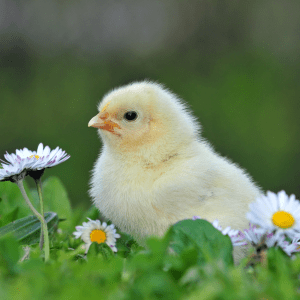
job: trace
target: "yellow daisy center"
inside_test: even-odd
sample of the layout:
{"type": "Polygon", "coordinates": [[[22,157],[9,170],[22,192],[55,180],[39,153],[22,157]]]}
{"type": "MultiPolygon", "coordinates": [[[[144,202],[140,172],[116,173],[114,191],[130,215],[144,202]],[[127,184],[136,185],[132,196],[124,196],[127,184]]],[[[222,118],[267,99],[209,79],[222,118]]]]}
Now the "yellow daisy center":
{"type": "Polygon", "coordinates": [[[37,155],[31,155],[30,158],[34,157],[38,160],[40,157],[37,155]]]}
{"type": "Polygon", "coordinates": [[[103,243],[106,241],[106,234],[103,230],[95,229],[97,230],[93,230],[90,234],[91,243],[92,242],[97,242],[98,244],[103,243]]]}
{"type": "Polygon", "coordinates": [[[281,228],[288,228],[292,227],[295,222],[295,220],[293,216],[289,213],[284,211],[277,211],[277,212],[273,214],[272,218],[273,224],[281,228]]]}

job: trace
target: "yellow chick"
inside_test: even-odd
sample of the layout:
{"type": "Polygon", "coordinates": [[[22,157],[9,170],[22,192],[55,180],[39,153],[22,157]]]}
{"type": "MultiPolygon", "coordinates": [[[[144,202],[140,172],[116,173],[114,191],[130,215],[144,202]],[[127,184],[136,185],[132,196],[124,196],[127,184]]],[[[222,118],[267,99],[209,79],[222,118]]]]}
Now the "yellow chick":
{"type": "MultiPolygon", "coordinates": [[[[132,235],[139,243],[143,244],[145,238],[151,235],[162,236],[167,230],[169,226],[180,220],[190,218],[197,215],[211,222],[218,219],[223,229],[229,225],[233,229],[242,230],[249,227],[246,217],[249,203],[255,201],[261,192],[248,175],[238,166],[215,152],[208,142],[202,139],[200,135],[200,126],[187,107],[178,97],[159,84],[150,82],[136,82],[114,90],[107,94],[99,104],[99,113],[89,121],[88,126],[99,128],[98,132],[103,142],[103,147],[93,169],[90,194],[96,207],[121,230],[132,235]]],[[[234,256],[236,262],[245,255],[245,250],[235,247],[234,256]]]]}

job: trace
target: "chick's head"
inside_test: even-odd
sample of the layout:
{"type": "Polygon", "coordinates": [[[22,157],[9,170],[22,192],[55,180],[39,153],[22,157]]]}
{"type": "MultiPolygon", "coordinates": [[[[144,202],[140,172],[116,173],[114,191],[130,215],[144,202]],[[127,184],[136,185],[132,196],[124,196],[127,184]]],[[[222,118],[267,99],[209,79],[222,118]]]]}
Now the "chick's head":
{"type": "Polygon", "coordinates": [[[123,153],[136,153],[154,155],[158,153],[170,153],[178,147],[187,143],[197,137],[200,127],[196,120],[188,111],[186,106],[173,94],[158,84],[144,81],[145,82],[137,82],[114,90],[105,95],[98,107],[99,113],[91,119],[88,125],[99,129],[99,133],[105,145],[113,150],[123,153]]]}

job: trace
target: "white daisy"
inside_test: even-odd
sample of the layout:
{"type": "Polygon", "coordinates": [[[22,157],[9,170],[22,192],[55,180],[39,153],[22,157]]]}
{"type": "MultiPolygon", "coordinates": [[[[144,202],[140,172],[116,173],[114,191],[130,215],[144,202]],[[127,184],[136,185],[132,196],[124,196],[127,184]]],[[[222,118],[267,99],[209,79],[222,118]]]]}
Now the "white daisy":
{"type": "Polygon", "coordinates": [[[0,181],[18,181],[24,179],[24,178],[27,174],[26,169],[24,172],[24,168],[22,164],[18,164],[12,165],[2,163],[2,168],[0,168],[0,181]]]}
{"type": "Polygon", "coordinates": [[[120,238],[120,235],[116,233],[116,229],[115,229],[113,224],[108,225],[104,222],[102,223],[98,220],[92,220],[88,218],[90,222],[83,222],[83,226],[76,226],[76,231],[72,233],[74,234],[75,238],[81,238],[85,242],[86,254],[90,246],[93,242],[97,242],[98,244],[105,243],[111,247],[112,251],[117,252],[117,248],[115,246],[117,238],[120,238]]]}
{"type": "Polygon", "coordinates": [[[268,248],[273,247],[277,245],[282,246],[285,239],[285,236],[281,234],[278,232],[275,234],[271,232],[269,232],[250,223],[249,224],[249,229],[245,229],[244,232],[245,239],[247,240],[255,247],[260,244],[264,235],[265,235],[265,243],[268,248]]]}
{"type": "MultiPolygon", "coordinates": [[[[242,232],[238,230],[234,230],[229,227],[229,226],[222,230],[222,227],[219,225],[218,220],[214,220],[212,223],[213,226],[217,229],[222,232],[223,235],[228,235],[230,238],[233,246],[238,246],[245,245],[248,243],[242,240],[244,240],[244,236],[242,232]]],[[[198,216],[193,216],[192,218],[193,220],[200,219],[202,218],[198,216]]]]}
{"type": "Polygon", "coordinates": [[[15,182],[15,177],[22,173],[23,177],[22,179],[30,172],[44,170],[45,168],[49,168],[61,163],[71,157],[68,155],[63,150],[58,147],[51,151],[48,145],[44,148],[42,143],[40,143],[36,151],[32,151],[25,148],[18,150],[17,148],[16,153],[8,154],[7,152],[4,156],[7,161],[1,160],[3,169],[0,169],[0,181],[10,180],[15,182]]]}
{"type": "Polygon", "coordinates": [[[297,242],[300,238],[299,236],[294,238],[292,242],[285,241],[285,235],[278,232],[275,233],[266,231],[265,230],[261,228],[257,228],[256,226],[249,223],[249,229],[245,229],[244,231],[245,235],[245,238],[255,247],[259,245],[262,241],[263,236],[266,235],[265,238],[265,245],[269,248],[277,246],[281,247],[284,252],[288,255],[291,256],[292,253],[296,252],[300,252],[300,242],[297,242]]]}
{"type": "Polygon", "coordinates": [[[249,205],[250,211],[246,215],[250,222],[258,225],[265,230],[270,232],[275,231],[281,234],[285,234],[292,239],[300,233],[300,203],[298,199],[297,201],[294,194],[288,197],[284,190],[276,194],[268,191],[266,196],[262,196],[255,201],[249,205]]]}
{"type": "Polygon", "coordinates": [[[300,252],[300,242],[298,242],[299,238],[299,237],[300,236],[296,237],[292,240],[292,243],[285,241],[282,243],[281,247],[286,254],[290,256],[291,256],[292,253],[296,252],[300,252]]]}
{"type": "Polygon", "coordinates": [[[67,155],[67,153],[58,147],[51,151],[49,145],[44,148],[42,142],[38,146],[37,151],[32,151],[25,148],[22,150],[16,150],[16,154],[13,153],[4,155],[7,161],[8,161],[12,164],[21,160],[26,160],[31,163],[33,162],[33,164],[29,164],[29,168],[32,170],[40,170],[45,168],[49,168],[61,163],[70,158],[70,155],[67,155]]]}

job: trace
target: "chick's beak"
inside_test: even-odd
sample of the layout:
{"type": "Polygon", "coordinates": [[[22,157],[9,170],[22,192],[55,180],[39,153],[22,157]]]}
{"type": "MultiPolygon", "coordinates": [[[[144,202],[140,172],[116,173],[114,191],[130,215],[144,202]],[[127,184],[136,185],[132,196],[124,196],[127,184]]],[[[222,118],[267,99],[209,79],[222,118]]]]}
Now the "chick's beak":
{"type": "Polygon", "coordinates": [[[95,116],[89,121],[88,126],[89,127],[93,127],[109,131],[110,132],[115,133],[114,130],[115,126],[116,127],[120,129],[121,127],[116,123],[112,121],[108,118],[109,116],[110,115],[106,112],[101,112],[95,116]]]}

